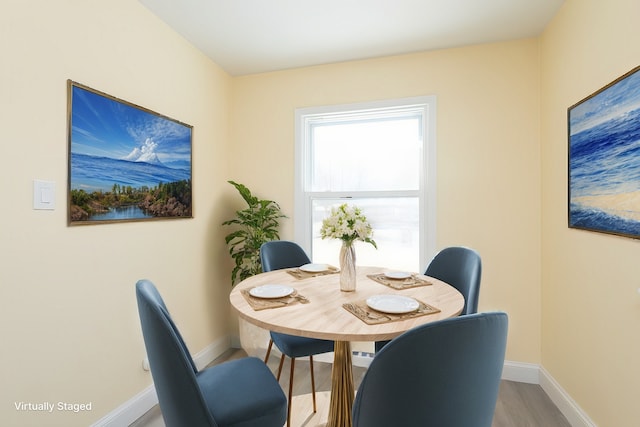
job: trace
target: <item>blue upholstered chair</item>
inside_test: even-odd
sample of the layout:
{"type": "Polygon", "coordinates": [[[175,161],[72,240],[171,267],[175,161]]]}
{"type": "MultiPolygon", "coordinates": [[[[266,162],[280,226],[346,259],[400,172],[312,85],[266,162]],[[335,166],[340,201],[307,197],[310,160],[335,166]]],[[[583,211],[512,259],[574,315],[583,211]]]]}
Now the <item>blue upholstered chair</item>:
{"type": "Polygon", "coordinates": [[[426,324],[410,330],[389,342],[373,359],[358,389],[353,408],[353,427],[491,427],[498,394],[506,347],[508,320],[506,313],[495,312],[466,315],[426,324]]]}
{"type": "MultiPolygon", "coordinates": [[[[312,390],[313,412],[316,412],[315,382],[313,364],[313,355],[334,351],[334,342],[330,340],[315,339],[290,335],[271,331],[271,336],[264,362],[267,363],[273,344],[282,352],[277,375],[279,381],[282,370],[285,356],[291,357],[288,399],[289,412],[287,416],[287,426],[290,426],[290,418],[295,362],[295,358],[308,356],[310,361],[311,384],[312,390]]],[[[302,248],[294,242],[278,240],[264,243],[260,249],[260,257],[263,272],[295,267],[299,267],[310,262],[310,260],[302,248]]]]}
{"type": "MultiPolygon", "coordinates": [[[[477,312],[482,268],[480,255],[475,250],[464,247],[449,247],[442,250],[434,257],[425,271],[425,275],[441,280],[449,284],[455,288],[464,296],[465,302],[461,315],[465,315],[472,314],[477,312]]],[[[375,342],[376,353],[389,341],[375,342]]]]}
{"type": "Polygon", "coordinates": [[[249,357],[223,363],[199,371],[196,366],[156,287],[149,280],[139,280],[136,285],[136,294],[143,335],[152,376],[166,427],[233,427],[283,427],[287,413],[287,402],[283,391],[271,372],[260,359],[249,357]]]}
{"type": "Polygon", "coordinates": [[[482,268],[481,257],[476,251],[470,248],[462,247],[449,247],[440,251],[430,263],[426,270],[425,275],[437,278],[455,287],[465,298],[465,303],[461,315],[473,314],[477,312],[481,279],[482,268]]]}

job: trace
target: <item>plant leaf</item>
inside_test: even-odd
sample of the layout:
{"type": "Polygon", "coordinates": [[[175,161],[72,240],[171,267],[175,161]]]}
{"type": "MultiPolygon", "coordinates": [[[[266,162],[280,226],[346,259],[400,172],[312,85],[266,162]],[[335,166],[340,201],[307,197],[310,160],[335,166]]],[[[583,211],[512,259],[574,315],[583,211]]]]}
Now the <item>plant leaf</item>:
{"type": "Polygon", "coordinates": [[[235,264],[231,276],[232,285],[262,271],[259,251],[262,244],[268,241],[279,239],[278,231],[280,218],[287,218],[280,212],[280,207],[275,201],[259,199],[251,194],[250,190],[242,184],[232,181],[228,181],[238,192],[248,205],[245,209],[236,211],[236,217],[223,222],[222,225],[233,225],[239,228],[226,236],[225,241],[228,246],[228,251],[235,264]]]}

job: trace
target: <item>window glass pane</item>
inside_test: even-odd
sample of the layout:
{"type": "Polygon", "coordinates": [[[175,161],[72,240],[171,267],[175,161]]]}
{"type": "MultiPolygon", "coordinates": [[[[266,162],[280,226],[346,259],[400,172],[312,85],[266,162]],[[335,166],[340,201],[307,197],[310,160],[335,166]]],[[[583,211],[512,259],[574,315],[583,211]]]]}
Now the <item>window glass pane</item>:
{"type": "Polygon", "coordinates": [[[319,199],[312,200],[312,246],[311,251],[314,262],[331,264],[339,267],[338,259],[341,241],[333,239],[321,239],[320,232],[323,219],[329,216],[332,207],[345,203],[360,207],[373,228],[373,237],[378,247],[377,251],[371,244],[356,241],[356,264],[360,266],[380,266],[388,268],[423,273],[418,270],[420,264],[419,257],[419,201],[417,197],[389,197],[385,198],[319,199]]]}
{"type": "Polygon", "coordinates": [[[421,122],[419,117],[412,116],[407,118],[353,120],[346,122],[314,124],[311,129],[311,191],[384,191],[417,190],[419,186],[419,167],[422,149],[421,122]]]}

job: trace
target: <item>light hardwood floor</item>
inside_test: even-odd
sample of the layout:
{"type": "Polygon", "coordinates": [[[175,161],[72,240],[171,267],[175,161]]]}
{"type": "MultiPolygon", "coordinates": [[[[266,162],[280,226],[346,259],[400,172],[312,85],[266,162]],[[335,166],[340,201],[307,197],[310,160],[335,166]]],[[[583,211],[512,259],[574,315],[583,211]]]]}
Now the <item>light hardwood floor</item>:
{"type": "MultiPolygon", "coordinates": [[[[492,427],[571,427],[566,419],[545,393],[539,385],[527,384],[508,381],[502,381],[492,427]]],[[[313,413],[310,387],[309,364],[306,360],[297,360],[295,369],[294,390],[291,426],[296,427],[319,427],[325,425],[328,412],[330,386],[331,364],[314,361],[316,386],[317,413],[313,413]]],[[[129,427],[165,427],[158,406],[157,405],[129,427]]],[[[243,350],[231,350],[211,364],[220,363],[224,361],[246,356],[243,350]]],[[[286,359],[280,383],[286,393],[288,389],[288,377],[289,359],[286,359]]],[[[365,368],[354,367],[354,383],[358,386],[365,372],[365,368]]],[[[268,364],[272,371],[276,374],[279,359],[272,355],[268,364]]]]}

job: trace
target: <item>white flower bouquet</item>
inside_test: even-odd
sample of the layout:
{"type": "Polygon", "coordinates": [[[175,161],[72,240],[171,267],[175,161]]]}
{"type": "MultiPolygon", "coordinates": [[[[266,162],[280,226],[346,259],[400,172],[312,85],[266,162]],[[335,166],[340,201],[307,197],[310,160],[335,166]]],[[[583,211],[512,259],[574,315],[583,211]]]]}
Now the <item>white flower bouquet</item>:
{"type": "Polygon", "coordinates": [[[338,239],[342,240],[345,245],[349,246],[356,240],[362,241],[373,245],[377,249],[376,242],[372,239],[373,231],[369,223],[359,207],[351,206],[347,204],[343,204],[339,206],[332,208],[330,216],[323,220],[320,232],[322,239],[329,238],[338,239]]]}

